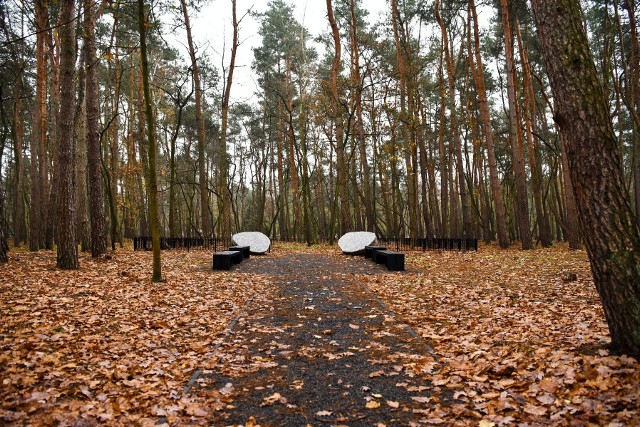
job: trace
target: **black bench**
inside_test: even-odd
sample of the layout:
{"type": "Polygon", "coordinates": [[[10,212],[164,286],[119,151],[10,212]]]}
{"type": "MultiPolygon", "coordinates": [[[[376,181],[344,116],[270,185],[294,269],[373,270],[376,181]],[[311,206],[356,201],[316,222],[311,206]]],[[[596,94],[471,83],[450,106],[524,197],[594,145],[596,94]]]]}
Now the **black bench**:
{"type": "Polygon", "coordinates": [[[233,246],[228,248],[229,251],[239,251],[243,254],[243,258],[247,260],[250,256],[250,246],[233,246]]]}
{"type": "Polygon", "coordinates": [[[241,251],[234,250],[232,251],[225,251],[217,252],[213,254],[213,270],[230,270],[232,264],[240,263],[243,259],[243,255],[241,251]]]}
{"type": "Polygon", "coordinates": [[[380,246],[365,246],[364,253],[365,258],[372,258],[373,253],[380,250],[386,250],[387,248],[388,247],[380,246]]]}
{"type": "Polygon", "coordinates": [[[372,253],[375,258],[375,262],[379,264],[384,263],[390,271],[405,271],[404,265],[405,257],[403,253],[387,250],[379,250],[372,253]]]}

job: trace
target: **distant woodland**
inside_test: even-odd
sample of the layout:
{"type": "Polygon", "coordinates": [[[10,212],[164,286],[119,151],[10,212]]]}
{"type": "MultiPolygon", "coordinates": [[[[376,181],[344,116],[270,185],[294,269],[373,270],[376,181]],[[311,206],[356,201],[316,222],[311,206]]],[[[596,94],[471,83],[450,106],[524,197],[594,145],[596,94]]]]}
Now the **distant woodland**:
{"type": "MultiPolygon", "coordinates": [[[[157,227],[163,236],[228,236],[235,231],[256,230],[282,240],[331,241],[346,231],[369,230],[386,237],[476,237],[505,246],[516,240],[524,249],[566,240],[574,249],[582,244],[563,133],[554,119],[557,109],[530,5],[526,1],[390,0],[385,18],[373,22],[357,0],[328,0],[327,32],[314,39],[294,17],[293,5],[281,0],[271,0],[264,10],[250,12],[259,20],[260,47],[254,49],[252,66],[259,88],[250,102],[232,102],[235,52],[243,47],[240,20],[245,14],[230,0],[219,5],[234,9],[234,43],[226,48],[224,66],[191,34],[190,21],[199,11],[204,1],[4,1],[0,5],[0,191],[4,200],[1,213],[6,238],[16,246],[27,245],[32,250],[55,247],[61,227],[75,227],[72,245],[99,253],[136,235],[151,235],[153,207],[157,203],[157,227]],[[185,30],[188,55],[182,54],[162,36],[178,27],[185,30]],[[141,46],[140,29],[145,32],[146,46],[141,46]]],[[[636,213],[640,206],[640,101],[638,7],[636,0],[581,1],[581,17],[619,150],[629,204],[636,213]]]]}

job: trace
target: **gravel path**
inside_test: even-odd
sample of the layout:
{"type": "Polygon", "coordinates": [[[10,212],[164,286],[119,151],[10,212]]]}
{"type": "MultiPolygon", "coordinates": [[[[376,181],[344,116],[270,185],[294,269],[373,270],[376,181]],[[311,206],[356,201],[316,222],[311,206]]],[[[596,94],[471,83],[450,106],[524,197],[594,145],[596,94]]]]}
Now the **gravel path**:
{"type": "MultiPolygon", "coordinates": [[[[274,295],[260,295],[244,308],[228,335],[220,342],[213,359],[190,382],[191,393],[219,393],[222,401],[210,423],[217,425],[303,426],[345,425],[354,426],[419,424],[426,421],[425,414],[437,404],[451,399],[429,381],[429,373],[438,366],[429,346],[382,305],[373,294],[358,282],[357,274],[386,274],[386,269],[360,257],[335,256],[312,254],[288,254],[254,257],[235,267],[236,272],[265,274],[275,285],[274,295]]],[[[410,272],[397,273],[400,287],[402,276],[410,272]]]]}

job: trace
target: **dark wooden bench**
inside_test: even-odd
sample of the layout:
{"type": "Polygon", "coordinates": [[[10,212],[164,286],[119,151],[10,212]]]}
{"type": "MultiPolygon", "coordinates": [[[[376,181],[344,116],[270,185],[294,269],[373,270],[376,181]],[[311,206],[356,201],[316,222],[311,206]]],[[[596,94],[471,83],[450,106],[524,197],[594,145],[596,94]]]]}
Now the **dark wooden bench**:
{"type": "Polygon", "coordinates": [[[372,253],[375,257],[375,262],[379,264],[386,264],[387,268],[391,271],[405,271],[404,265],[405,257],[403,253],[387,250],[380,250],[372,253]]]}
{"type": "Polygon", "coordinates": [[[365,258],[372,258],[373,252],[381,250],[386,250],[387,248],[388,247],[380,246],[365,246],[365,248],[364,252],[365,258]]]}
{"type": "Polygon", "coordinates": [[[385,259],[383,255],[382,261],[378,261],[378,256],[380,252],[387,250],[386,246],[385,248],[380,249],[376,250],[372,250],[370,253],[370,259],[374,262],[379,263],[383,263],[385,259]]]}
{"type": "Polygon", "coordinates": [[[230,270],[232,264],[240,263],[243,259],[243,255],[241,251],[233,250],[234,251],[225,251],[217,252],[213,254],[213,270],[230,270]]]}
{"type": "Polygon", "coordinates": [[[229,251],[238,251],[242,252],[243,256],[244,259],[248,259],[250,256],[250,246],[233,246],[228,248],[229,251]]]}

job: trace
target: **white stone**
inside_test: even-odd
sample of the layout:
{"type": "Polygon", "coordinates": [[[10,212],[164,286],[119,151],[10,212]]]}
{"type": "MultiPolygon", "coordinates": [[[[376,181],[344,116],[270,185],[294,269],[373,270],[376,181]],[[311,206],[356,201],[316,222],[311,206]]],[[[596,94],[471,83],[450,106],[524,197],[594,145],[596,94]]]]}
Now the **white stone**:
{"type": "Polygon", "coordinates": [[[264,234],[260,232],[240,232],[232,236],[232,241],[234,245],[239,246],[250,246],[250,252],[256,254],[262,254],[268,251],[271,244],[270,239],[264,234]]]}
{"type": "Polygon", "coordinates": [[[363,252],[366,246],[372,245],[376,241],[376,237],[375,233],[371,232],[360,231],[358,232],[349,232],[345,234],[339,239],[338,244],[340,248],[344,253],[351,254],[357,254],[363,252]]]}

